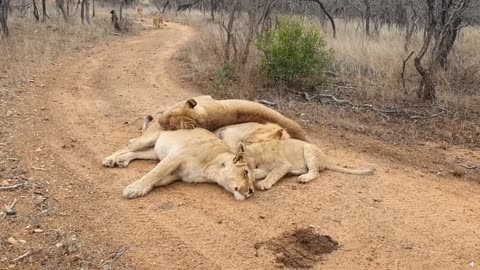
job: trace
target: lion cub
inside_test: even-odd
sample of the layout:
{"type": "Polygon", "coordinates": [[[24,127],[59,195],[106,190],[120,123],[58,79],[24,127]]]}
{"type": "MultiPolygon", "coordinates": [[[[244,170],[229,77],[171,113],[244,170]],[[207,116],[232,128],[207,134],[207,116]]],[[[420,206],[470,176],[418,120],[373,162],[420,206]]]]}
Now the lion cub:
{"type": "Polygon", "coordinates": [[[358,175],[364,175],[373,173],[376,169],[350,169],[337,166],[327,160],[324,153],[315,145],[302,141],[294,139],[285,139],[281,140],[274,140],[249,144],[239,143],[239,153],[244,155],[250,168],[255,168],[253,171],[255,179],[265,179],[256,183],[256,187],[261,190],[268,190],[277,182],[287,174],[299,175],[298,180],[303,183],[309,182],[319,177],[319,172],[327,169],[339,172],[358,175]]]}
{"type": "Polygon", "coordinates": [[[158,14],[153,18],[153,25],[155,29],[163,28],[164,22],[164,17],[158,14]]]}
{"type": "Polygon", "coordinates": [[[137,156],[147,159],[157,159],[161,160],[156,167],[140,179],[126,187],[123,192],[123,196],[130,199],[142,196],[151,191],[155,186],[164,186],[179,180],[189,183],[216,183],[234,195],[237,200],[243,200],[253,195],[254,191],[253,183],[254,179],[252,174],[243,158],[243,154],[236,155],[231,149],[212,133],[206,130],[199,128],[190,130],[162,131],[160,134],[153,149],[135,152],[137,156]]]}

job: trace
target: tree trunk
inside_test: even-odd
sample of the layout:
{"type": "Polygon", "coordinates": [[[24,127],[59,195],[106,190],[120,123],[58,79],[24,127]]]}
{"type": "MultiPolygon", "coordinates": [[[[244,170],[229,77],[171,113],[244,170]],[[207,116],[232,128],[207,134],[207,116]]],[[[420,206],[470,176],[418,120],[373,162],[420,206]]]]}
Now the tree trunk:
{"type": "Polygon", "coordinates": [[[38,22],[40,19],[38,9],[36,4],[36,0],[32,0],[33,4],[33,15],[36,21],[38,22]]]}
{"type": "Polygon", "coordinates": [[[95,0],[92,0],[92,18],[95,18],[95,14],[96,16],[95,11],[95,0]]]}
{"type": "Polygon", "coordinates": [[[167,1],[166,2],[163,7],[162,10],[162,14],[166,14],[165,13],[166,8],[170,5],[170,1],[169,0],[167,1]]]}
{"type": "Polygon", "coordinates": [[[210,0],[210,7],[211,21],[215,21],[215,14],[216,4],[215,0],[210,0]]]}
{"type": "Polygon", "coordinates": [[[61,12],[63,16],[65,21],[68,22],[67,14],[66,14],[64,6],[64,0],[56,0],[56,3],[58,8],[61,12]]]}
{"type": "Polygon", "coordinates": [[[85,11],[84,9],[85,15],[85,19],[88,24],[90,24],[90,15],[89,10],[90,4],[89,0],[85,0],[85,11]]]}
{"type": "Polygon", "coordinates": [[[8,36],[9,35],[8,22],[9,2],[10,0],[0,0],[0,27],[2,30],[4,36],[8,36]]]}
{"type": "Polygon", "coordinates": [[[46,0],[42,0],[42,13],[43,11],[42,18],[42,22],[45,22],[47,17],[48,17],[46,10],[46,0]]]}
{"type": "Polygon", "coordinates": [[[368,0],[364,0],[365,8],[365,27],[366,35],[369,36],[371,35],[370,30],[371,11],[370,2],[369,0],[368,0]]]}
{"type": "Polygon", "coordinates": [[[85,21],[84,10],[85,12],[85,0],[82,0],[81,5],[81,9],[80,14],[81,12],[81,19],[83,25],[85,21]]]}
{"type": "Polygon", "coordinates": [[[417,90],[417,95],[420,100],[425,101],[429,101],[431,102],[435,101],[436,95],[435,86],[432,77],[431,71],[423,67],[421,60],[425,55],[430,45],[432,38],[434,34],[436,23],[435,19],[434,4],[435,0],[427,0],[428,10],[428,23],[425,27],[424,32],[424,39],[423,44],[421,49],[415,58],[414,63],[417,71],[420,75],[422,79],[419,86],[417,90]]]}
{"type": "MultiPolygon", "coordinates": [[[[230,52],[230,48],[232,44],[232,42],[236,42],[234,40],[233,27],[235,18],[235,14],[239,5],[239,0],[235,0],[233,4],[232,3],[231,11],[229,15],[229,20],[227,25],[225,28],[225,30],[227,34],[227,39],[225,47],[225,54],[224,52],[225,60],[224,58],[225,63],[230,62],[231,60],[230,52]]],[[[237,45],[233,44],[234,48],[237,45]]]]}

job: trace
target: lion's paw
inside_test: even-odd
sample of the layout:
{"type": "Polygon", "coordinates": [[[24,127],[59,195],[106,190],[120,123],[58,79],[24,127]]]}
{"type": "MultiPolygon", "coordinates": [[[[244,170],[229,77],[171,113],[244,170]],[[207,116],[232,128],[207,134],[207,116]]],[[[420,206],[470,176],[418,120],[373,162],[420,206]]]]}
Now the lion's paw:
{"type": "Polygon", "coordinates": [[[151,187],[146,187],[140,184],[134,183],[132,183],[125,188],[123,192],[123,196],[128,199],[132,199],[146,195],[151,189],[151,187]]]}
{"type": "Polygon", "coordinates": [[[298,182],[303,183],[307,183],[311,181],[316,178],[316,175],[308,174],[304,174],[299,176],[298,177],[298,182]]]}
{"type": "Polygon", "coordinates": [[[102,162],[102,164],[103,166],[112,168],[115,167],[115,161],[112,159],[108,157],[109,158],[105,158],[102,162]]]}
{"type": "Polygon", "coordinates": [[[272,184],[267,182],[264,180],[256,183],[256,188],[260,190],[267,190],[271,188],[272,186],[272,184]]]}
{"type": "Polygon", "coordinates": [[[115,163],[118,167],[125,168],[127,167],[130,161],[128,160],[126,160],[120,159],[115,162],[115,163]]]}

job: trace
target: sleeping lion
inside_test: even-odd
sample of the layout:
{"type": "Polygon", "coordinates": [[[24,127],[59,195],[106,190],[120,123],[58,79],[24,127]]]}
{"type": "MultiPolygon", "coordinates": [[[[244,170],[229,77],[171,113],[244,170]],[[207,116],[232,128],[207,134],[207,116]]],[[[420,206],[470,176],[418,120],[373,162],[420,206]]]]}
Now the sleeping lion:
{"type": "Polygon", "coordinates": [[[237,155],[224,143],[212,133],[206,130],[199,128],[189,130],[163,131],[158,138],[154,148],[135,152],[136,155],[145,159],[161,159],[155,168],[138,180],[126,187],[123,192],[124,197],[130,199],[143,196],[149,192],[155,187],[167,185],[179,180],[189,183],[216,183],[232,194],[238,200],[243,200],[253,195],[254,191],[253,183],[254,179],[252,174],[243,158],[243,154],[237,155]]]}

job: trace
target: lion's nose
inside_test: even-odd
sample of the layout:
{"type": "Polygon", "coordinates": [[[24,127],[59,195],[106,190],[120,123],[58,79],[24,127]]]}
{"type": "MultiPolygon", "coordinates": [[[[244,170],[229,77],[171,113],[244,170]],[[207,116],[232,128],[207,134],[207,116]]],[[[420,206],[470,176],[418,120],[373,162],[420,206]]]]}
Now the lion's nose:
{"type": "Polygon", "coordinates": [[[249,190],[248,194],[253,194],[254,192],[253,188],[249,188],[249,190]]]}

